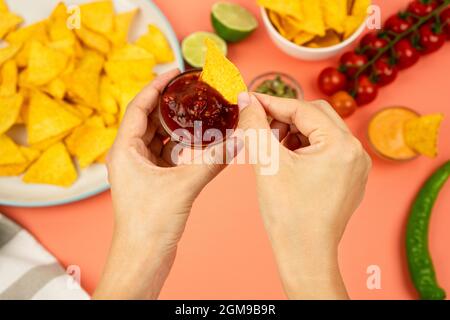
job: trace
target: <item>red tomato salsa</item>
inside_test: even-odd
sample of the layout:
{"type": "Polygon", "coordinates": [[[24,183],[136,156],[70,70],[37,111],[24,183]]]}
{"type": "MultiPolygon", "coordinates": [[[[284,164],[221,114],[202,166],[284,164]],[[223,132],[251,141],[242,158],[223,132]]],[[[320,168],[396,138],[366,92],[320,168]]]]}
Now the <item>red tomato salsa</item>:
{"type": "MultiPolygon", "coordinates": [[[[166,130],[170,133],[179,129],[185,129],[190,135],[190,139],[189,144],[199,143],[204,146],[216,142],[214,137],[211,138],[205,137],[205,132],[211,129],[216,129],[221,132],[223,139],[227,138],[227,129],[235,129],[237,125],[239,110],[237,105],[230,104],[219,92],[199,79],[201,71],[195,70],[180,75],[170,82],[165,89],[160,99],[160,111],[161,121],[166,130]],[[198,127],[201,123],[201,130],[194,131],[194,128],[198,127]]],[[[183,134],[182,141],[187,134],[183,134]]]]}

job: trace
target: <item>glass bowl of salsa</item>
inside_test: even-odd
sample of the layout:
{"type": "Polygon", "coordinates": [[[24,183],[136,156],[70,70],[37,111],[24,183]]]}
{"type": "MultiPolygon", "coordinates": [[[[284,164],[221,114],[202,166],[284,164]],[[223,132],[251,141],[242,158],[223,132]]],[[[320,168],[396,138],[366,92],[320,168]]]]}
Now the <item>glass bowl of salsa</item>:
{"type": "Polygon", "coordinates": [[[162,92],[159,102],[159,115],[162,126],[172,139],[188,147],[202,148],[222,142],[232,135],[237,126],[239,115],[239,109],[237,105],[228,103],[218,91],[200,80],[201,69],[194,69],[183,73],[172,79],[162,92]]]}

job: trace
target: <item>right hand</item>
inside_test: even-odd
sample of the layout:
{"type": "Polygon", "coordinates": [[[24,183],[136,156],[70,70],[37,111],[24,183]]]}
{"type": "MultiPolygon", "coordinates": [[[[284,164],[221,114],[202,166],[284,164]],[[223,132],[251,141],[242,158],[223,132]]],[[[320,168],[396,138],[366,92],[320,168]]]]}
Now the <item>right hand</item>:
{"type": "Polygon", "coordinates": [[[241,110],[239,125],[241,129],[267,129],[267,134],[271,134],[270,129],[279,129],[280,141],[278,146],[280,163],[278,172],[273,175],[260,175],[261,164],[255,165],[259,203],[265,227],[269,235],[286,292],[290,298],[317,298],[324,299],[347,298],[345,287],[340,276],[337,258],[338,245],[350,218],[362,201],[371,165],[371,160],[359,142],[352,134],[344,122],[326,101],[309,102],[271,97],[266,95],[242,93],[239,97],[239,106],[241,110]],[[269,126],[267,115],[274,119],[269,126]]]}

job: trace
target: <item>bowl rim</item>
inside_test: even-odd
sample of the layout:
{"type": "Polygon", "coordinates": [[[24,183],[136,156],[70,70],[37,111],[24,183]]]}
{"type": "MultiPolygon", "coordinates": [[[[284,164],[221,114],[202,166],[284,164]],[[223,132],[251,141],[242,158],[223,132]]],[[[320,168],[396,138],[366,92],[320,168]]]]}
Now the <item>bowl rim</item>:
{"type": "Polygon", "coordinates": [[[293,49],[298,50],[305,52],[312,53],[330,53],[338,51],[352,44],[364,31],[366,29],[368,16],[352,35],[343,41],[338,44],[332,46],[321,48],[311,48],[299,45],[289,40],[282,36],[269,19],[266,8],[260,6],[262,17],[264,24],[269,31],[269,32],[274,34],[278,41],[279,41],[293,49]]]}

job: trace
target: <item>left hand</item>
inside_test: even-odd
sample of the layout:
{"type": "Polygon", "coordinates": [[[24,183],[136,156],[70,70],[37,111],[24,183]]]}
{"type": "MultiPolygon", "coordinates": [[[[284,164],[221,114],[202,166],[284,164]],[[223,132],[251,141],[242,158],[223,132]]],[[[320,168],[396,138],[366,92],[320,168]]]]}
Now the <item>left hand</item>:
{"type": "Polygon", "coordinates": [[[115,225],[113,239],[108,260],[100,283],[93,298],[134,299],[157,298],[164,282],[168,275],[175,258],[177,246],[183,233],[193,202],[205,186],[225,168],[223,145],[215,146],[215,158],[201,164],[188,164],[176,166],[171,156],[175,142],[163,143],[157,109],[159,96],[170,80],[180,73],[177,69],[158,77],[131,102],[125,114],[116,140],[108,156],[107,164],[115,215],[115,225]]]}

